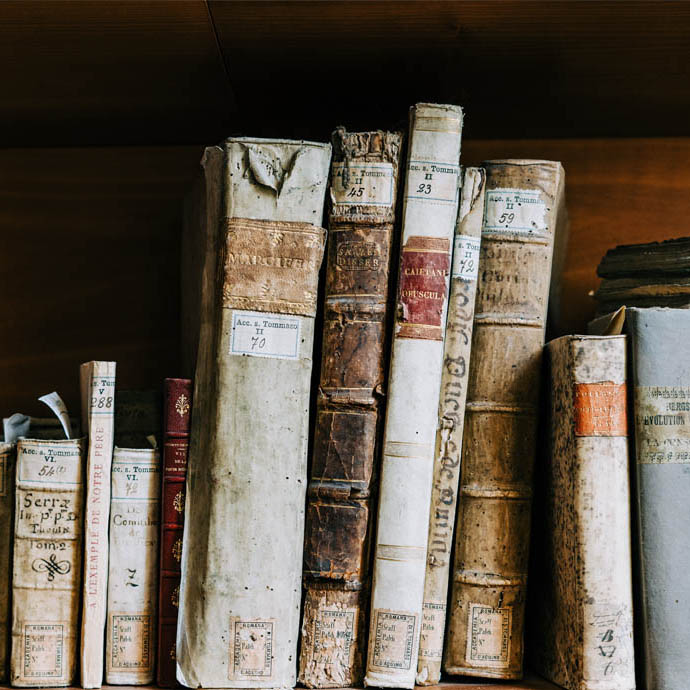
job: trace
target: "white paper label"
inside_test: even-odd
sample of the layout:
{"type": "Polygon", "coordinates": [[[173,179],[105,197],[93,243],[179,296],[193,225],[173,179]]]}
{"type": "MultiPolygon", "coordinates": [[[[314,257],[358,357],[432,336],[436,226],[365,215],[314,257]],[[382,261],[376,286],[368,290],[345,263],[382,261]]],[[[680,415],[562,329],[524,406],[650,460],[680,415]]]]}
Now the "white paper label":
{"type": "Polygon", "coordinates": [[[481,238],[463,235],[455,235],[454,242],[454,251],[452,269],[452,277],[461,279],[468,282],[476,280],[478,273],[480,242],[481,238]]]}
{"type": "Polygon", "coordinates": [[[393,165],[389,163],[348,164],[341,163],[333,163],[332,170],[331,191],[334,203],[349,205],[366,205],[391,206],[393,202],[394,181],[393,176],[393,165]]]}
{"type": "Polygon", "coordinates": [[[475,603],[469,603],[469,610],[466,659],[470,663],[481,663],[492,667],[503,668],[508,667],[510,658],[512,611],[511,607],[501,608],[494,608],[475,603]]]}
{"type": "Polygon", "coordinates": [[[285,359],[297,359],[299,354],[301,323],[300,317],[290,315],[256,312],[234,311],[233,315],[230,354],[285,359]]]}
{"type": "Polygon", "coordinates": [[[483,224],[483,231],[526,234],[541,233],[547,230],[545,219],[547,209],[539,191],[508,188],[500,188],[486,191],[485,200],[485,210],[483,224]]]}
{"type": "Polygon", "coordinates": [[[676,386],[638,386],[635,390],[635,419],[636,431],[635,442],[638,464],[690,464],[690,387],[676,386]]]}
{"type": "Polygon", "coordinates": [[[459,166],[451,164],[429,161],[409,160],[407,176],[406,199],[412,199],[428,201],[438,203],[456,203],[458,194],[458,186],[459,166]]]}

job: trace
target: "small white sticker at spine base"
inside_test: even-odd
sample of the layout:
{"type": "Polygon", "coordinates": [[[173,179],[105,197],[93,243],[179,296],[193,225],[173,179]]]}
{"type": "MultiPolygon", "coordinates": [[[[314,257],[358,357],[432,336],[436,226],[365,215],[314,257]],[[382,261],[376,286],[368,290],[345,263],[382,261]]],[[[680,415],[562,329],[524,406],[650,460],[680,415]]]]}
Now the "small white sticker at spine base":
{"type": "Polygon", "coordinates": [[[258,312],[234,311],[232,319],[232,331],[230,341],[230,354],[296,360],[299,356],[299,351],[301,328],[301,321],[299,317],[290,315],[258,312]]]}
{"type": "Polygon", "coordinates": [[[466,235],[455,235],[454,242],[454,251],[452,269],[452,277],[461,279],[468,282],[476,280],[478,273],[480,245],[480,238],[466,235]]]}

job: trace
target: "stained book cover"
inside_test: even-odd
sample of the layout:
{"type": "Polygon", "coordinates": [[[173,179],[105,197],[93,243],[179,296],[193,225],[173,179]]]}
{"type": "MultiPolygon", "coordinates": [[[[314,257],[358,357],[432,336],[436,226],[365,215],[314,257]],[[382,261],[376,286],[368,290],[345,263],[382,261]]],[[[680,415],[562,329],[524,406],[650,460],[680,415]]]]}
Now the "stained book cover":
{"type": "Polygon", "coordinates": [[[469,369],[484,201],[485,172],[478,168],[468,168],[462,171],[460,204],[454,239],[454,248],[447,322],[434,457],[432,492],[429,515],[428,540],[418,667],[416,680],[418,685],[435,685],[440,681],[446,613],[451,550],[460,473],[465,404],[469,369]]]}
{"type": "Polygon", "coordinates": [[[84,485],[83,481],[84,439],[42,440],[20,438],[17,443],[15,530],[13,566],[11,671],[10,675],[11,685],[19,687],[45,687],[68,686],[74,683],[77,666],[82,573],[84,485]]]}
{"type": "Polygon", "coordinates": [[[524,621],[530,527],[533,464],[535,460],[539,386],[553,255],[555,242],[563,241],[564,203],[564,172],[560,163],[547,161],[508,160],[485,162],[486,185],[479,274],[466,407],[460,487],[458,497],[454,567],[444,665],[447,673],[511,679],[522,677],[524,621]]]}
{"type": "Polygon", "coordinates": [[[165,414],[161,500],[160,564],[157,670],[157,684],[162,687],[176,686],[176,653],[175,644],[178,615],[185,499],[185,486],[191,415],[192,381],[188,379],[166,378],[164,384],[164,408],[165,414]]]}
{"type": "Polygon", "coordinates": [[[630,512],[630,485],[628,467],[628,434],[625,336],[566,336],[550,342],[546,349],[549,391],[547,435],[549,451],[538,460],[535,484],[535,517],[530,589],[530,653],[532,669],[569,690],[635,690],[630,512]]]}
{"type": "Polygon", "coordinates": [[[6,443],[0,440],[0,681],[8,680],[9,662],[9,646],[11,631],[11,610],[10,606],[12,578],[12,544],[15,488],[15,470],[16,448],[15,443],[6,443]]]}
{"type": "Polygon", "coordinates": [[[161,478],[160,456],[158,451],[151,448],[127,449],[115,447],[113,455],[110,524],[110,547],[105,658],[105,680],[110,684],[145,685],[153,682],[156,644],[158,589],[158,551],[161,478]]]}
{"type": "Polygon", "coordinates": [[[384,389],[384,354],[387,346],[386,311],[402,134],[381,131],[350,133],[340,128],[332,136],[334,152],[330,180],[329,244],[327,261],[321,374],[317,402],[315,436],[307,507],[304,562],[305,597],[300,656],[299,681],[313,688],[340,687],[362,684],[369,589],[370,539],[373,527],[372,498],[375,493],[376,464],[384,389]]]}
{"type": "Polygon", "coordinates": [[[407,172],[403,201],[402,236],[383,448],[365,686],[413,688],[416,674],[422,614],[434,451],[454,229],[457,217],[460,147],[463,118],[461,107],[449,105],[419,104],[411,109],[407,172]]]}
{"type": "Polygon", "coordinates": [[[321,227],[331,152],[330,144],[280,140],[230,139],[220,146],[207,148],[204,155],[205,201],[196,225],[187,224],[184,244],[197,259],[184,281],[190,291],[185,309],[199,309],[198,332],[189,332],[186,353],[198,350],[188,466],[179,617],[176,648],[178,681],[193,687],[292,688],[296,682],[307,478],[307,450],[312,354],[319,268],[323,257],[325,232],[321,227]]]}

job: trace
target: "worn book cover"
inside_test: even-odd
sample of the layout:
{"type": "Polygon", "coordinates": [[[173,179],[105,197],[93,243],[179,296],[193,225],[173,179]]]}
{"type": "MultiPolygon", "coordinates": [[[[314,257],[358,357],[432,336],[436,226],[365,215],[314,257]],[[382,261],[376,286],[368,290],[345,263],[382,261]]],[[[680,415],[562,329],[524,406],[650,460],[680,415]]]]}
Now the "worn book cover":
{"type": "Polygon", "coordinates": [[[177,647],[178,681],[193,687],[292,688],[296,683],[307,473],[307,450],[312,354],[319,268],[323,257],[325,232],[321,227],[331,152],[330,144],[280,140],[232,139],[204,151],[206,209],[188,243],[202,243],[203,265],[189,276],[188,289],[198,290],[188,304],[199,309],[199,333],[188,334],[198,345],[188,470],[177,647]]]}
{"type": "Polygon", "coordinates": [[[77,669],[82,572],[83,536],[83,501],[84,495],[83,468],[85,439],[45,440],[19,438],[17,445],[15,533],[13,562],[11,684],[17,687],[44,687],[69,686],[74,682],[77,669]]]}
{"type": "Polygon", "coordinates": [[[160,507],[161,473],[159,452],[153,448],[127,449],[115,447],[112,460],[112,487],[110,521],[110,547],[105,656],[105,679],[108,684],[142,685],[153,683],[157,625],[159,520],[160,507]]]}
{"type": "Polygon", "coordinates": [[[417,685],[435,685],[440,681],[452,543],[460,473],[465,404],[469,369],[484,201],[485,177],[484,169],[468,168],[461,172],[460,203],[454,239],[454,248],[440,396],[434,460],[422,619],[417,676],[417,685]]]}
{"type": "Polygon", "coordinates": [[[486,189],[475,319],[469,375],[455,545],[455,557],[444,665],[447,673],[516,679],[522,677],[524,621],[530,527],[533,464],[535,460],[539,385],[555,237],[559,236],[564,219],[564,172],[560,163],[547,161],[506,160],[486,162],[486,189]]]}
{"type": "Polygon", "coordinates": [[[84,527],[84,574],[82,588],[81,640],[81,685],[85,688],[101,688],[103,677],[103,659],[108,577],[108,533],[110,502],[110,485],[114,424],[116,362],[92,361],[81,365],[80,372],[82,427],[87,435],[88,444],[85,481],[84,527]]]}
{"type": "Polygon", "coordinates": [[[460,147],[463,118],[461,107],[452,105],[418,104],[411,109],[407,170],[403,206],[401,250],[383,445],[383,452],[365,686],[413,688],[415,682],[421,625],[434,453],[454,230],[457,216],[460,147]]]}
{"type": "Polygon", "coordinates": [[[547,430],[548,452],[541,457],[537,467],[530,608],[530,660],[533,669],[569,690],[635,690],[632,583],[625,336],[578,336],[561,337],[550,342],[546,349],[549,397],[547,430]]]}

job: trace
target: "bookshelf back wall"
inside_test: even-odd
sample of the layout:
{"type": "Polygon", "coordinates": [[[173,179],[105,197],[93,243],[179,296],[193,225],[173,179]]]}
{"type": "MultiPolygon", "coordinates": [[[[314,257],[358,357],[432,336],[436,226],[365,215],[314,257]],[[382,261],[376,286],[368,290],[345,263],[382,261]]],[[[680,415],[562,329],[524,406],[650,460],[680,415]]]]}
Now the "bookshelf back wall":
{"type": "MultiPolygon", "coordinates": [[[[179,251],[182,199],[197,173],[202,146],[44,149],[9,149],[0,151],[0,270],[6,331],[0,343],[0,409],[4,415],[16,411],[43,413],[36,396],[57,389],[76,413],[78,402],[78,364],[89,359],[117,359],[119,385],[128,388],[158,387],[163,377],[179,373],[179,251]]],[[[587,292],[598,285],[594,267],[606,249],[618,243],[648,241],[686,234],[690,215],[690,138],[594,139],[468,140],[463,145],[463,164],[474,164],[491,157],[540,157],[564,161],[571,224],[559,322],[560,332],[582,332],[594,309],[587,292]]]]}

